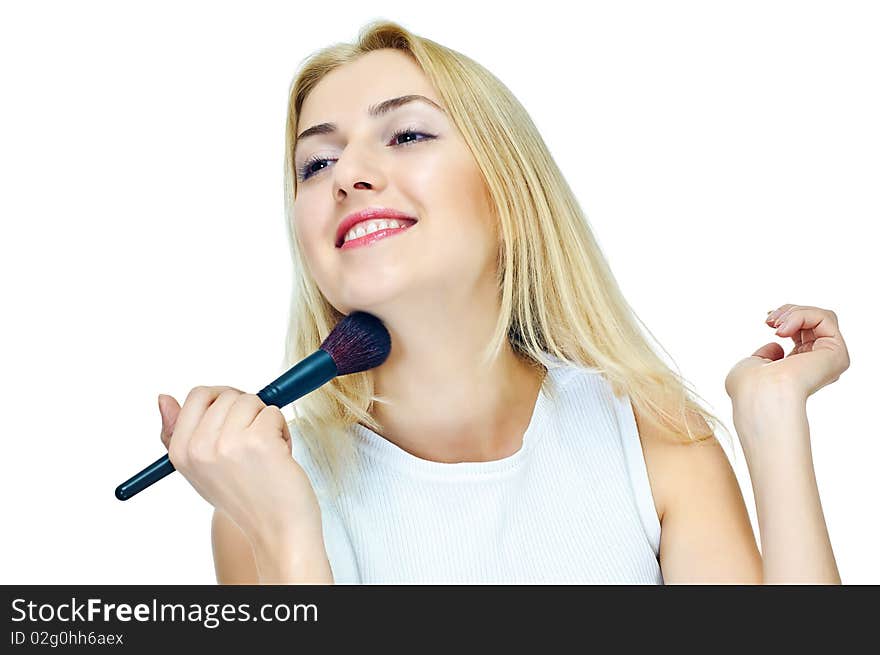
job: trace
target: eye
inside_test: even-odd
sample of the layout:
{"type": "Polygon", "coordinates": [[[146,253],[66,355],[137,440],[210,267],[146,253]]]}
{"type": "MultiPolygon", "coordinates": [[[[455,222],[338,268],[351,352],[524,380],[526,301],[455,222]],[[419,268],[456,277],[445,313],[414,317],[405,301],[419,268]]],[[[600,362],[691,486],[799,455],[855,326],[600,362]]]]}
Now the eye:
{"type": "MultiPolygon", "coordinates": [[[[398,131],[393,134],[391,140],[394,141],[398,138],[402,136],[406,136],[410,135],[415,136],[424,136],[429,138],[433,138],[433,136],[416,131],[415,128],[406,128],[398,131]]],[[[405,145],[416,142],[415,140],[413,141],[407,141],[403,143],[395,145],[405,145]]]]}
{"type": "MultiPolygon", "coordinates": [[[[410,127],[397,131],[392,135],[391,140],[394,146],[404,146],[429,140],[435,138],[435,135],[419,132],[414,127],[410,127]],[[401,143],[394,143],[398,138],[409,135],[416,137],[421,136],[426,138],[405,141],[401,143]]],[[[305,181],[317,173],[324,169],[324,166],[316,167],[321,164],[336,160],[312,156],[304,162],[298,171],[298,177],[299,181],[305,181]]]]}

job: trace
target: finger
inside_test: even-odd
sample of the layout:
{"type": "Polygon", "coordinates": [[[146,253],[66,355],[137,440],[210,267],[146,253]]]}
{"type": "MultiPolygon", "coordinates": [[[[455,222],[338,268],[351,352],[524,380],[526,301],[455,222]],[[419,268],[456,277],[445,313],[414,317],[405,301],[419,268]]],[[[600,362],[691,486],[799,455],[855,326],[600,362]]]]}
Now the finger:
{"type": "Polygon", "coordinates": [[[229,387],[223,387],[196,386],[190,391],[178,416],[169,447],[169,458],[177,469],[180,464],[186,464],[189,450],[189,443],[193,434],[206,411],[222,392],[229,387]]]}
{"type": "Polygon", "coordinates": [[[793,304],[785,304],[776,309],[768,313],[766,320],[767,323],[772,324],[776,320],[783,314],[793,308],[798,306],[793,304]]]}
{"type": "Polygon", "coordinates": [[[203,456],[207,456],[214,451],[218,439],[231,409],[237,401],[246,392],[230,387],[218,387],[223,390],[206,411],[194,433],[190,446],[190,453],[199,453],[203,456]]]}
{"type": "Polygon", "coordinates": [[[795,345],[795,350],[792,352],[799,352],[799,348],[803,345],[805,336],[807,332],[812,332],[812,330],[796,330],[792,336],[792,340],[794,341],[795,345]]]}
{"type": "Polygon", "coordinates": [[[801,330],[812,330],[814,339],[833,336],[839,334],[836,317],[833,313],[828,310],[814,307],[797,306],[782,316],[782,320],[777,329],[776,334],[780,336],[790,336],[801,330]]]}
{"type": "Polygon", "coordinates": [[[796,345],[789,354],[798,354],[812,351],[812,346],[811,342],[807,342],[800,344],[796,345]]]}
{"type": "Polygon", "coordinates": [[[289,431],[286,420],[281,411],[277,406],[271,405],[264,408],[254,420],[250,427],[262,433],[271,433],[277,435],[278,438],[284,440],[290,449],[290,438],[289,431]]]}
{"type": "Polygon", "coordinates": [[[791,313],[793,310],[807,307],[802,305],[787,304],[778,310],[776,314],[775,323],[778,325],[782,323],[791,313]]]}
{"type": "Polygon", "coordinates": [[[803,352],[807,352],[811,350],[812,344],[816,339],[813,329],[796,329],[791,336],[797,347],[792,352],[792,354],[803,352]]]}
{"type": "Polygon", "coordinates": [[[281,414],[282,424],[282,436],[288,448],[289,453],[292,455],[292,441],[288,423],[287,418],[283,414],[279,407],[279,413],[281,414]]]}
{"type": "Polygon", "coordinates": [[[763,345],[750,356],[754,357],[758,357],[775,361],[783,357],[784,355],[784,351],[778,343],[774,342],[763,345]]]}
{"type": "Polygon", "coordinates": [[[804,330],[797,330],[792,337],[799,348],[798,352],[809,351],[813,342],[815,341],[815,337],[814,330],[810,329],[804,330]]]}
{"type": "Polygon", "coordinates": [[[268,406],[256,394],[242,394],[234,405],[230,410],[223,428],[224,432],[228,431],[232,433],[243,431],[252,425],[260,412],[268,406]]]}
{"type": "Polygon", "coordinates": [[[158,401],[159,408],[162,423],[160,433],[160,437],[166,448],[168,447],[174,427],[178,418],[180,410],[180,406],[176,399],[165,394],[159,394],[158,401]]]}
{"type": "Polygon", "coordinates": [[[283,432],[282,436],[287,444],[289,452],[290,452],[292,456],[292,440],[287,419],[284,417],[283,426],[283,432]]]}

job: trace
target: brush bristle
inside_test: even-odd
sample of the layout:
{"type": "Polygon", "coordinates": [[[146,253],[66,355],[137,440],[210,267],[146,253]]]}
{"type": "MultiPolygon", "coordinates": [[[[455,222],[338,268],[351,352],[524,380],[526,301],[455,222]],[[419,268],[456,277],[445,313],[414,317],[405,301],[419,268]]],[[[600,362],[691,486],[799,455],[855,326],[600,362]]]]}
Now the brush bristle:
{"type": "Polygon", "coordinates": [[[339,375],[343,375],[365,371],[381,365],[389,355],[391,346],[390,334],[380,319],[366,312],[356,311],[344,317],[334,328],[321,345],[321,349],[327,352],[335,362],[339,375]]]}

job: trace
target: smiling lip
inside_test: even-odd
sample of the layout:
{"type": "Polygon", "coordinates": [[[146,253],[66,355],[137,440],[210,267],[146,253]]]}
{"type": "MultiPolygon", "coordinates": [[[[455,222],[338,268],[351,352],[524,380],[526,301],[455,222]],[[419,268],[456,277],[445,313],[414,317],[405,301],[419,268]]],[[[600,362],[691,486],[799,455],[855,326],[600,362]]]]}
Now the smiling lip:
{"type": "Polygon", "coordinates": [[[406,222],[413,224],[418,221],[415,217],[391,208],[375,207],[371,207],[348,215],[341,221],[337,228],[335,245],[338,249],[344,245],[344,237],[353,226],[361,222],[366,220],[388,218],[406,222]]]}
{"type": "Polygon", "coordinates": [[[344,242],[340,249],[350,249],[364,246],[368,246],[375,242],[400,233],[412,227],[416,223],[412,223],[403,227],[380,229],[360,237],[344,242]]]}

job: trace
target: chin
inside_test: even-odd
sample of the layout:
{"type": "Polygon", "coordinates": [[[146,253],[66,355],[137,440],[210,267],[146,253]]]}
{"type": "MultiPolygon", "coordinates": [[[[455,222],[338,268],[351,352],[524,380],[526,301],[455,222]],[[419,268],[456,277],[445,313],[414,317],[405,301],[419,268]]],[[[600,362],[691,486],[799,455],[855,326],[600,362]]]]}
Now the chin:
{"type": "Polygon", "coordinates": [[[351,308],[348,313],[355,311],[362,311],[373,313],[390,304],[401,295],[399,287],[390,288],[391,285],[385,285],[381,287],[366,282],[348,286],[344,295],[346,300],[343,304],[351,308]]]}

